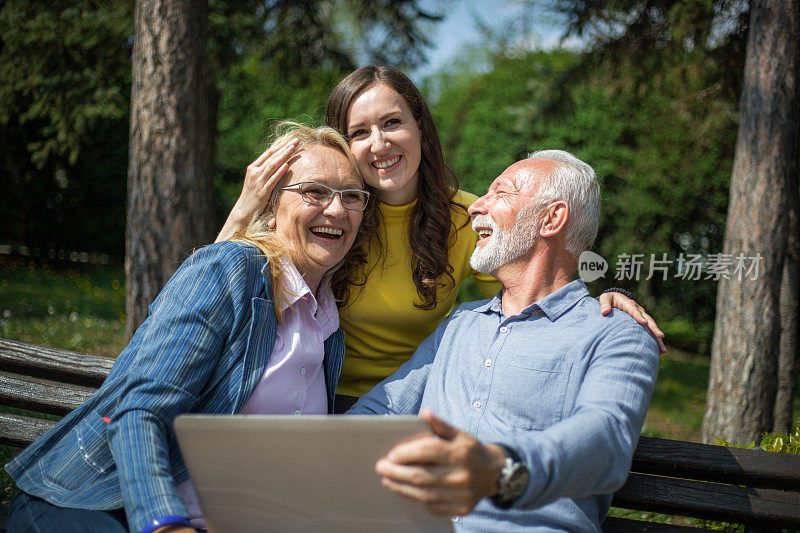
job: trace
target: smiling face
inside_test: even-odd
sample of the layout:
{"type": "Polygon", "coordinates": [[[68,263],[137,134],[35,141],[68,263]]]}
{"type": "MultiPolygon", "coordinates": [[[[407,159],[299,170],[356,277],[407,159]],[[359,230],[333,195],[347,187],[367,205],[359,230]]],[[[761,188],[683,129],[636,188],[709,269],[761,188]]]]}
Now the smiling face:
{"type": "Polygon", "coordinates": [[[481,273],[494,274],[503,266],[522,257],[533,249],[538,237],[538,205],[534,198],[538,190],[539,180],[538,173],[551,171],[550,161],[542,160],[536,162],[523,160],[507,168],[492,184],[486,194],[474,202],[469,208],[469,212],[473,219],[472,226],[478,234],[479,239],[470,261],[471,266],[481,273]]]}
{"type": "MultiPolygon", "coordinates": [[[[338,194],[334,195],[332,202],[326,206],[314,205],[305,202],[296,190],[281,191],[273,215],[269,217],[268,224],[282,241],[289,244],[291,259],[313,291],[325,273],[343,260],[355,241],[363,215],[361,211],[345,209],[338,194]]],[[[363,183],[347,157],[336,149],[321,145],[311,145],[302,149],[290,162],[287,181],[281,186],[288,186],[303,182],[318,182],[334,189],[363,189],[363,183]]]]}
{"type": "Polygon", "coordinates": [[[377,189],[381,200],[392,205],[406,205],[416,197],[421,156],[421,140],[420,129],[405,99],[387,83],[377,83],[368,87],[355,97],[348,108],[347,119],[347,137],[360,170],[366,182],[377,189]]]}

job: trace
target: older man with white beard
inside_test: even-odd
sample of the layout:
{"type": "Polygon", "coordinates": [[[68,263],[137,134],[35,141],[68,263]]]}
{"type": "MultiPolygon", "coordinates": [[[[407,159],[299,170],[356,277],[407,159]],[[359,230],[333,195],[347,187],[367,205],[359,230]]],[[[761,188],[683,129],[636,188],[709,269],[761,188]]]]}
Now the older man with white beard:
{"type": "Polygon", "coordinates": [[[598,302],[590,297],[583,282],[574,278],[578,255],[591,246],[597,233],[600,199],[599,184],[591,167],[565,151],[539,151],[507,168],[469,209],[479,240],[470,262],[476,270],[494,275],[504,286],[494,299],[462,304],[422,343],[410,361],[360,399],[349,414],[421,414],[433,433],[400,443],[375,464],[384,486],[422,504],[433,513],[451,515],[457,531],[599,531],[615,489],[624,484],[658,371],[658,351],[655,339],[626,313],[613,312],[605,318],[597,312],[598,302]]]}

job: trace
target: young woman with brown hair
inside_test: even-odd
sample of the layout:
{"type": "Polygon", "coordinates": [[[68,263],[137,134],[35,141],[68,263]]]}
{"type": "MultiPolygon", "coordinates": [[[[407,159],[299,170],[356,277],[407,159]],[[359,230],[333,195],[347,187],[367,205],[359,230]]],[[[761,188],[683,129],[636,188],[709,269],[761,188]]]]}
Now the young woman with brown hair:
{"type": "MultiPolygon", "coordinates": [[[[430,111],[418,89],[400,70],[389,66],[369,65],[358,69],[347,76],[333,90],[326,108],[326,124],[345,135],[366,183],[374,188],[380,202],[378,230],[366,249],[368,260],[362,271],[363,277],[346,302],[340,302],[341,325],[346,333],[346,356],[339,385],[335,410],[342,413],[362,394],[393,372],[412,355],[417,346],[431,333],[454,305],[459,287],[466,278],[473,276],[486,297],[494,295],[501,285],[490,277],[475,272],[468,263],[478,237],[470,226],[466,207],[476,199],[475,195],[459,190],[457,177],[444,161],[440,142],[430,111]]],[[[285,162],[291,155],[291,148],[282,152],[265,152],[248,168],[242,193],[217,239],[225,239],[263,209],[275,184],[286,171],[285,162]]],[[[659,336],[663,335],[649,316],[632,300],[618,293],[608,293],[600,297],[604,313],[614,306],[629,313],[659,336]]]]}

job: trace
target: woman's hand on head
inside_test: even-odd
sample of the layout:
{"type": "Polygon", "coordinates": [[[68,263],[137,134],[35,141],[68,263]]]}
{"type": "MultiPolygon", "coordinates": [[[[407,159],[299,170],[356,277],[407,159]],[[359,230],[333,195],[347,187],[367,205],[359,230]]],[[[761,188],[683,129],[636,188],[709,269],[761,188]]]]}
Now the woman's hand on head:
{"type": "Polygon", "coordinates": [[[219,242],[230,238],[239,230],[245,227],[254,216],[262,211],[266,206],[276,185],[288,170],[288,161],[295,152],[297,145],[296,139],[283,146],[266,150],[254,161],[247,168],[242,191],[227,219],[215,242],[219,242]]]}
{"type": "Polygon", "coordinates": [[[660,329],[653,318],[634,300],[620,293],[614,292],[607,292],[600,295],[598,299],[601,305],[601,312],[604,316],[611,311],[612,307],[625,312],[632,316],[638,323],[646,326],[655,337],[661,354],[663,354],[667,351],[663,340],[665,335],[660,329]]]}

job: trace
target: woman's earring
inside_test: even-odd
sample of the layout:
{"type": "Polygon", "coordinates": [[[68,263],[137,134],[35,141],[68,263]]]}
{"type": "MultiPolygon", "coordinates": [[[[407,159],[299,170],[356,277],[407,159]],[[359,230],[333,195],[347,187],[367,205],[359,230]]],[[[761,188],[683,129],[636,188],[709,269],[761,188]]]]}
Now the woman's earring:
{"type": "Polygon", "coordinates": [[[274,230],[276,226],[276,218],[274,217],[272,217],[268,219],[267,224],[268,228],[274,230]]]}

